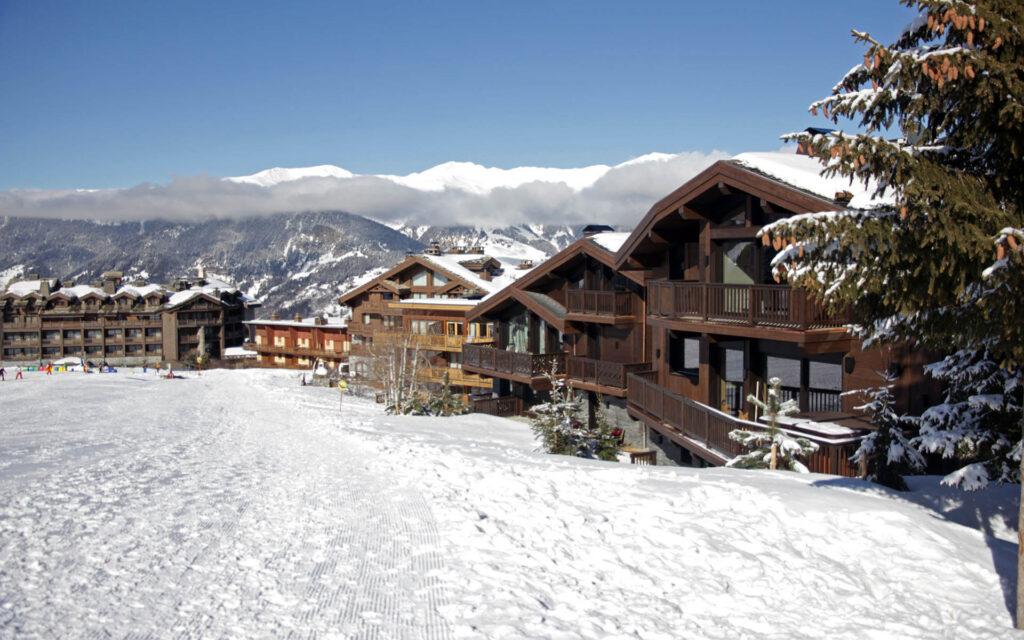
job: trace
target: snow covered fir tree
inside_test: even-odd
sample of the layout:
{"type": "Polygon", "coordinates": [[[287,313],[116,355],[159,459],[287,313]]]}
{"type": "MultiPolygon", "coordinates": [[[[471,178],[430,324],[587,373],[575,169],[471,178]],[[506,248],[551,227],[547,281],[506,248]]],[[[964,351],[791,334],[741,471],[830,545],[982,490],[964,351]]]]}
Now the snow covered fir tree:
{"type": "Polygon", "coordinates": [[[904,416],[898,415],[894,407],[893,388],[896,378],[890,374],[882,373],[883,384],[865,391],[868,401],[855,409],[864,411],[869,415],[876,430],[872,432],[862,439],[852,460],[863,466],[868,477],[874,481],[894,489],[907,490],[907,485],[901,474],[902,470],[920,471],[925,468],[925,457],[914,447],[905,434],[910,425],[904,416]]]}
{"type": "Polygon", "coordinates": [[[768,430],[734,430],[729,433],[729,438],[740,443],[750,450],[728,461],[726,466],[751,469],[786,469],[807,474],[808,468],[798,459],[816,452],[819,446],[805,438],[793,437],[778,427],[778,417],[798,413],[797,403],[794,399],[783,400],[782,379],[773,376],[768,382],[764,401],[751,393],[747,398],[748,402],[752,403],[762,411],[769,424],[768,430]]]}
{"type": "Polygon", "coordinates": [[[595,429],[588,429],[583,400],[573,396],[572,389],[567,386],[564,378],[549,372],[546,376],[552,387],[549,400],[531,407],[533,413],[532,428],[535,435],[541,440],[542,448],[546,453],[615,461],[618,448],[618,443],[603,412],[599,412],[595,429]]]}
{"type": "Polygon", "coordinates": [[[1021,154],[1024,137],[1024,5],[1014,0],[991,0],[972,4],[946,1],[902,2],[922,12],[891,45],[880,44],[867,33],[853,32],[867,46],[863,62],[848,72],[828,97],[810,106],[837,125],[842,118],[866,130],[861,134],[803,132],[786,136],[806,146],[826,164],[825,174],[845,176],[874,188],[876,208],[799,216],[770,225],[762,233],[787,245],[774,261],[775,273],[811,290],[831,305],[850,307],[859,322],[856,333],[870,344],[906,344],[926,352],[949,355],[927,369],[945,388],[945,402],[926,411],[916,422],[921,432],[912,443],[921,450],[961,460],[963,465],[946,480],[970,490],[1019,479],[1024,352],[1021,252],[1000,250],[1001,261],[992,266],[997,241],[1011,247],[1012,230],[1024,227],[1024,161],[1021,154]],[[892,128],[904,132],[891,140],[892,128]]]}

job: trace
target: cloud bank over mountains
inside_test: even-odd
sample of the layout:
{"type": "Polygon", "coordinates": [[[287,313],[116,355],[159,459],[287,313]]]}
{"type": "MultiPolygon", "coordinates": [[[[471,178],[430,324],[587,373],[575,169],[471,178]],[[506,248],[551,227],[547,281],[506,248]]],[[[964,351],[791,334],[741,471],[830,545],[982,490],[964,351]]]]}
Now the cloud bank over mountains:
{"type": "Polygon", "coordinates": [[[509,169],[488,168],[471,163],[449,162],[409,176],[360,175],[329,165],[296,169],[273,168],[250,176],[219,178],[207,175],[189,177],[177,176],[168,184],[156,185],[145,183],[126,189],[83,190],[0,190],[0,215],[98,220],[111,222],[156,219],[186,221],[257,216],[296,211],[342,210],[389,224],[499,226],[528,223],[602,223],[633,226],[655,202],[717,160],[729,157],[727,153],[715,151],[647,155],[615,166],[597,165],[576,169],[524,167],[509,169]]]}

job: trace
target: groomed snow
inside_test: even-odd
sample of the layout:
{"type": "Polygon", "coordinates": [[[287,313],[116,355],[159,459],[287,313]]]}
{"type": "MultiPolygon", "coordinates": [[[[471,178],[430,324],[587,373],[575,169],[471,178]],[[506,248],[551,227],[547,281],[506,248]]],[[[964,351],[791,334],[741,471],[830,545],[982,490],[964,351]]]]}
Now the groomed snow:
{"type": "Polygon", "coordinates": [[[298,371],[212,371],[175,380],[162,380],[151,370],[112,374],[38,373],[0,383],[0,637],[18,637],[747,638],[993,638],[1010,636],[1016,547],[887,491],[835,477],[732,470],[639,467],[540,455],[524,423],[478,415],[446,419],[385,416],[373,402],[346,396],[340,412],[338,390],[299,386],[298,371]]]}

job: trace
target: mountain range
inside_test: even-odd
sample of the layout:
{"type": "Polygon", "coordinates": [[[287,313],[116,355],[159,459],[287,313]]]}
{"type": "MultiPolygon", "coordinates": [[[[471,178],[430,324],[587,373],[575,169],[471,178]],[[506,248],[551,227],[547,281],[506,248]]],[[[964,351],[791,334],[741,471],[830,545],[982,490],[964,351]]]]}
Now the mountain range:
{"type": "Polygon", "coordinates": [[[493,229],[462,227],[387,225],[342,211],[321,211],[195,222],[146,221],[107,223],[94,221],[4,217],[0,226],[0,289],[11,278],[32,273],[85,283],[98,279],[104,271],[121,271],[128,281],[142,278],[152,282],[169,282],[184,276],[195,276],[201,266],[207,273],[235,284],[248,296],[262,303],[258,318],[276,311],[284,316],[341,312],[335,300],[355,283],[401,261],[407,252],[420,251],[433,241],[445,247],[482,246],[488,254],[505,262],[529,259],[538,262],[572,242],[580,232],[579,226],[520,225],[493,229]]]}

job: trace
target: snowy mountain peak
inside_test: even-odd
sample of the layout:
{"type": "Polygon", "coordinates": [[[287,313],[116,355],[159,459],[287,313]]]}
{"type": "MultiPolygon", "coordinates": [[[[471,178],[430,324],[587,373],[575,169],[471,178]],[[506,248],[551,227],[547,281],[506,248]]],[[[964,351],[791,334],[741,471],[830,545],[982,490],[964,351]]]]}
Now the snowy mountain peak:
{"type": "MultiPolygon", "coordinates": [[[[376,174],[367,176],[389,181],[418,191],[433,192],[452,190],[478,195],[486,195],[497,189],[513,189],[529,183],[563,184],[575,193],[592,186],[614,167],[600,164],[577,168],[559,168],[526,166],[509,169],[484,166],[473,162],[449,161],[422,171],[403,175],[376,174]]],[[[231,177],[224,179],[232,182],[253,184],[264,187],[272,187],[281,183],[313,177],[347,179],[361,176],[330,164],[305,168],[272,168],[249,176],[231,177]]],[[[668,161],[678,156],[664,153],[650,153],[619,164],[614,168],[649,163],[668,161]]]]}
{"type": "Polygon", "coordinates": [[[261,171],[253,175],[223,178],[224,180],[239,183],[253,184],[264,187],[269,187],[280,183],[314,177],[333,178],[352,178],[355,174],[344,169],[331,165],[319,165],[314,167],[296,168],[286,168],[276,167],[261,171]]]}

